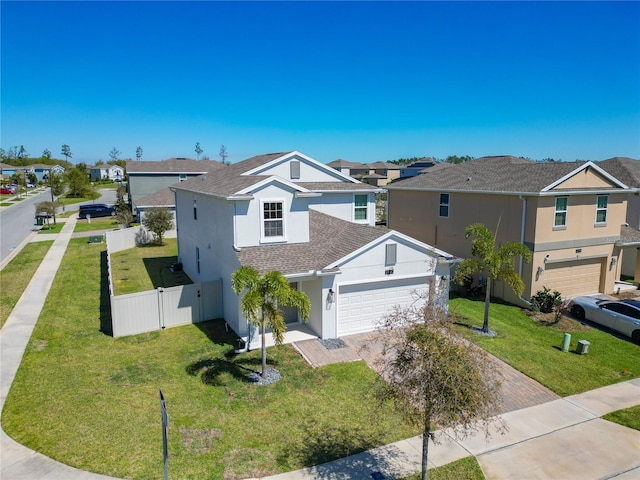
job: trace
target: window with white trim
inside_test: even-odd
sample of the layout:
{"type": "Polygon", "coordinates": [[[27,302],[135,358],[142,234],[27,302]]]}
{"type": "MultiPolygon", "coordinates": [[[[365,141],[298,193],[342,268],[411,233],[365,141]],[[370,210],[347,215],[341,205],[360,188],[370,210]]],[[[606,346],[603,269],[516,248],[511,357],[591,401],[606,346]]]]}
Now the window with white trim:
{"type": "Polygon", "coordinates": [[[356,194],[354,197],[354,221],[367,221],[368,203],[368,194],[356,194]]]}
{"type": "Polygon", "coordinates": [[[187,174],[185,173],[179,173],[179,180],[180,182],[188,180],[187,179],[187,174]]]}
{"type": "Polygon", "coordinates": [[[605,224],[607,219],[608,195],[597,195],[596,216],[596,224],[605,224]]]}
{"type": "Polygon", "coordinates": [[[555,212],[554,227],[565,227],[567,223],[567,215],[568,201],[568,197],[555,197],[555,212]]]}
{"type": "Polygon", "coordinates": [[[450,198],[448,193],[442,193],[440,195],[439,212],[439,216],[442,217],[449,217],[449,202],[450,198]]]}
{"type": "Polygon", "coordinates": [[[284,238],[284,201],[262,201],[262,235],[263,239],[268,239],[272,240],[284,238]]]}

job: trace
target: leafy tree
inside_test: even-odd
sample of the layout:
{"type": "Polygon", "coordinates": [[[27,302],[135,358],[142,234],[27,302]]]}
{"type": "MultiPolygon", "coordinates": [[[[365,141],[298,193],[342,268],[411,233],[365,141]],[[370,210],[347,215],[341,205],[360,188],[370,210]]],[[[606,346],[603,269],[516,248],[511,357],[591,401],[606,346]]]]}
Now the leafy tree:
{"type": "Polygon", "coordinates": [[[81,168],[79,165],[66,171],[65,174],[66,183],[69,189],[68,197],[84,197],[89,195],[90,189],[89,181],[86,173],[86,169],[81,168]]]}
{"type": "Polygon", "coordinates": [[[0,160],[5,160],[6,158],[6,153],[4,149],[2,148],[0,148],[0,160]]]}
{"type": "Polygon", "coordinates": [[[198,161],[199,159],[199,155],[203,153],[203,149],[201,147],[199,142],[196,142],[195,151],[197,159],[198,161]]]}
{"type": "Polygon", "coordinates": [[[470,155],[463,156],[449,155],[445,160],[445,162],[450,163],[458,164],[463,163],[467,161],[473,160],[473,157],[469,156],[470,155]]]}
{"type": "Polygon", "coordinates": [[[52,155],[51,151],[45,148],[42,154],[42,158],[48,160],[50,160],[52,155]]]}
{"type": "Polygon", "coordinates": [[[61,146],[63,147],[62,148],[61,152],[67,162],[68,162],[68,159],[73,157],[73,155],[70,149],[69,145],[65,144],[61,146]]]}
{"type": "Polygon", "coordinates": [[[126,191],[125,187],[119,186],[116,191],[116,217],[118,220],[119,225],[124,225],[122,226],[129,227],[134,220],[134,218],[130,208],[128,204],[124,198],[126,191]]]}
{"type": "Polygon", "coordinates": [[[159,245],[163,245],[163,237],[165,232],[174,228],[173,213],[167,208],[155,207],[150,209],[146,212],[142,221],[143,226],[153,233],[159,245]]]}
{"type": "Polygon", "coordinates": [[[23,145],[21,145],[19,150],[16,156],[16,158],[20,159],[24,159],[28,157],[28,153],[23,145]]]}
{"type": "Polygon", "coordinates": [[[422,480],[428,479],[427,464],[430,438],[437,444],[445,429],[459,439],[482,430],[488,437],[490,426],[495,425],[498,432],[503,432],[507,429],[501,418],[496,416],[500,403],[500,375],[496,364],[483,349],[464,340],[453,330],[451,322],[423,296],[412,306],[397,309],[385,317],[376,337],[383,347],[382,353],[374,366],[380,374],[377,380],[375,392],[378,399],[386,403],[390,400],[407,421],[422,429],[422,480]],[[437,425],[441,434],[436,436],[431,425],[437,425]]]}
{"type": "Polygon", "coordinates": [[[141,160],[143,152],[143,150],[141,146],[138,146],[136,149],[136,160],[139,161],[141,160]]]}
{"type": "Polygon", "coordinates": [[[36,204],[35,207],[36,215],[46,215],[47,225],[50,226],[50,217],[53,217],[54,221],[54,224],[56,224],[55,216],[56,210],[56,204],[52,201],[45,201],[36,204]]]}
{"type": "Polygon", "coordinates": [[[52,190],[53,196],[59,196],[64,193],[65,185],[64,177],[60,174],[56,174],[54,171],[50,170],[49,184],[52,190]]]}
{"type": "Polygon", "coordinates": [[[219,155],[221,159],[221,163],[226,165],[227,163],[226,158],[227,160],[228,154],[227,149],[225,145],[223,143],[220,148],[219,155]]]}
{"type": "Polygon", "coordinates": [[[118,160],[121,153],[116,147],[113,147],[111,151],[109,152],[109,156],[112,161],[114,161],[118,160]]]}
{"type": "Polygon", "coordinates": [[[455,279],[459,284],[463,284],[465,280],[470,278],[474,273],[481,273],[487,277],[485,298],[484,319],[482,330],[485,334],[489,334],[489,313],[491,290],[492,283],[496,280],[500,280],[509,285],[517,296],[521,295],[524,289],[524,282],[513,266],[515,257],[522,257],[525,262],[531,262],[531,252],[527,246],[518,242],[508,242],[496,249],[496,237],[484,224],[476,223],[465,228],[465,238],[475,237],[471,243],[471,251],[472,257],[464,260],[459,264],[455,274],[455,279]]]}
{"type": "Polygon", "coordinates": [[[232,274],[232,287],[235,293],[239,295],[244,291],[241,303],[241,310],[250,323],[260,328],[261,333],[262,365],[261,377],[266,377],[266,328],[271,329],[274,340],[277,345],[283,342],[286,326],[280,306],[287,306],[296,308],[301,318],[307,322],[310,310],[310,302],[306,294],[291,288],[287,279],[279,271],[273,271],[262,275],[254,268],[250,266],[242,266],[232,274]]]}

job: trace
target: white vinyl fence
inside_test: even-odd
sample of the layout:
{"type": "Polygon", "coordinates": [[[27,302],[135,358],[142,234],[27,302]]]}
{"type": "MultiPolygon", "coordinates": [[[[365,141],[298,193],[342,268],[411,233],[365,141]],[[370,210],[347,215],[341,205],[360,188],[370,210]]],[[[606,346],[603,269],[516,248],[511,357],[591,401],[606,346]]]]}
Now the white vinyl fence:
{"type": "Polygon", "coordinates": [[[106,236],[108,273],[113,337],[119,337],[137,334],[214,319],[222,317],[222,280],[165,288],[159,287],[155,290],[117,296],[113,295],[113,285],[110,258],[111,253],[135,247],[148,241],[149,235],[143,227],[134,227],[110,232],[106,236]]]}

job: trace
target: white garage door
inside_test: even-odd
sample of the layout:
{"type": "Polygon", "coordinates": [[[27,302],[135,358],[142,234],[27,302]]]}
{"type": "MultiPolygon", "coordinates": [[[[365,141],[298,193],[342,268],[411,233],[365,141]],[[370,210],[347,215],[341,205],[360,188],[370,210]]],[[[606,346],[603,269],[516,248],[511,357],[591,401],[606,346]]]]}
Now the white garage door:
{"type": "Polygon", "coordinates": [[[372,282],[363,284],[344,286],[340,286],[337,305],[338,319],[338,336],[370,331],[375,328],[378,320],[393,310],[394,304],[403,307],[409,305],[415,300],[413,292],[425,292],[428,287],[428,277],[407,279],[372,282]]]}
{"type": "Polygon", "coordinates": [[[556,290],[560,292],[563,297],[570,297],[578,295],[597,293],[600,291],[600,282],[603,259],[587,259],[573,261],[547,264],[546,267],[543,280],[543,285],[552,291],[556,290]]]}

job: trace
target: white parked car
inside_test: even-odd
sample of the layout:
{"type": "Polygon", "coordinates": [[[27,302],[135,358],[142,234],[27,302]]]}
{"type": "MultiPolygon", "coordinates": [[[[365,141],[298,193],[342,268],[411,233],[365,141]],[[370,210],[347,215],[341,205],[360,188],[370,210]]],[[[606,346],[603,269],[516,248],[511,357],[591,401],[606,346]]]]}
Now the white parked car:
{"type": "Polygon", "coordinates": [[[585,319],[604,326],[621,333],[632,338],[633,342],[640,345],[640,301],[636,300],[613,300],[596,296],[583,296],[572,298],[570,310],[573,316],[581,320],[585,319]]]}

